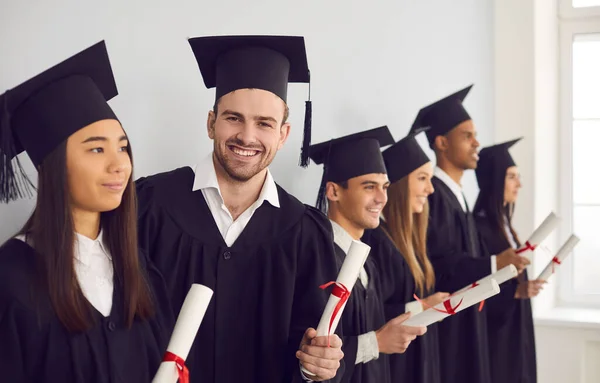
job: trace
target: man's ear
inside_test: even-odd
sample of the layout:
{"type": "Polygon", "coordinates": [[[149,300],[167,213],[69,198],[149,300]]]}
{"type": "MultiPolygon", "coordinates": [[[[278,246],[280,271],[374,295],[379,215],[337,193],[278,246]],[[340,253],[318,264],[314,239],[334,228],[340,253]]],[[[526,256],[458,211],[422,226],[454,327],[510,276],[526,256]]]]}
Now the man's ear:
{"type": "Polygon", "coordinates": [[[333,201],[338,201],[340,197],[339,185],[336,184],[332,182],[327,182],[326,187],[326,193],[325,193],[328,200],[333,201]]]}
{"type": "Polygon", "coordinates": [[[211,140],[214,139],[215,135],[215,130],[216,114],[212,110],[208,112],[207,121],[207,131],[208,135],[211,140]]]}

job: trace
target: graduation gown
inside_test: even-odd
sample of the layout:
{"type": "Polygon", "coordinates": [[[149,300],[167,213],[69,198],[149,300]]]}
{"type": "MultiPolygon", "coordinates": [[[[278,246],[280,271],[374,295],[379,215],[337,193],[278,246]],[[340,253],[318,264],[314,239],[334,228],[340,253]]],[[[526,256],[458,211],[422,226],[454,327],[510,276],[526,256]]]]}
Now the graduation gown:
{"type": "Polygon", "coordinates": [[[164,276],[172,303],[174,312],[178,312],[192,283],[200,283],[214,290],[213,296],[187,360],[191,382],[285,382],[300,378],[299,364],[295,355],[305,330],[310,327],[316,328],[329,295],[318,287],[322,284],[336,280],[337,272],[331,224],[321,212],[301,203],[278,186],[280,209],[264,202],[256,211],[242,233],[231,247],[226,245],[200,190],[193,192],[194,171],[188,167],[137,180],[139,205],[139,237],[141,247],[147,249],[149,256],[164,276]]]}
{"type": "MultiPolygon", "coordinates": [[[[382,274],[380,279],[385,302],[386,322],[405,312],[406,303],[414,301],[413,295],[416,291],[415,282],[409,267],[404,258],[384,231],[380,228],[366,231],[363,241],[372,247],[373,261],[377,262],[377,268],[382,274]]],[[[411,342],[405,353],[389,355],[391,376],[392,382],[421,383],[441,383],[440,376],[440,362],[437,323],[427,327],[427,333],[411,342]]],[[[428,295],[434,292],[428,292],[428,295]]]]}
{"type": "MultiPolygon", "coordinates": [[[[345,307],[341,320],[344,358],[346,362],[342,382],[363,383],[373,382],[382,383],[390,382],[388,355],[380,354],[378,359],[363,363],[355,364],[358,347],[358,336],[380,328],[386,323],[385,319],[383,303],[381,299],[381,281],[374,262],[369,255],[364,266],[368,276],[367,288],[365,288],[361,281],[357,280],[345,307]]],[[[339,267],[341,267],[346,255],[344,251],[336,244],[335,249],[339,267]]]]}
{"type": "MultiPolygon", "coordinates": [[[[519,281],[528,279],[526,269],[519,277],[503,283],[501,293],[486,301],[488,324],[487,323],[490,351],[490,362],[492,374],[492,382],[497,383],[511,382],[518,383],[537,383],[535,341],[531,302],[530,299],[518,299],[514,298],[519,281]]],[[[487,248],[493,253],[497,254],[507,249],[511,246],[503,234],[493,227],[485,212],[475,214],[477,225],[487,248]]]]}
{"type": "Polygon", "coordinates": [[[140,256],[149,283],[152,287],[156,314],[149,320],[135,320],[131,328],[127,329],[124,322],[122,284],[115,278],[112,310],[109,317],[104,317],[90,304],[95,325],[85,332],[71,333],[61,324],[51,305],[50,298],[45,289],[39,286],[36,270],[35,249],[18,239],[10,239],[0,249],[0,378],[1,382],[37,383],[50,382],[73,383],[111,383],[150,382],[158,369],[167,346],[173,324],[164,282],[155,268],[146,264],[140,256]]]}
{"type": "MultiPolygon", "coordinates": [[[[432,182],[436,192],[429,196],[430,213],[427,246],[436,277],[436,291],[448,292],[452,293],[490,274],[491,270],[491,261],[487,250],[481,241],[472,213],[465,213],[455,195],[446,184],[434,176],[432,182]]],[[[445,383],[489,383],[491,378],[490,373],[487,331],[486,308],[478,313],[478,304],[438,323],[438,333],[440,353],[441,381],[445,383]]]]}

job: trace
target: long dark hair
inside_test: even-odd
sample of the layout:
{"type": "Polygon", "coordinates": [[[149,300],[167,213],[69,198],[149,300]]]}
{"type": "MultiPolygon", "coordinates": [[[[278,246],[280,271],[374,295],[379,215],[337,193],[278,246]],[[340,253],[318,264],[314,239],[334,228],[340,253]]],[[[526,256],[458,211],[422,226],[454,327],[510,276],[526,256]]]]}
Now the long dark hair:
{"type": "Polygon", "coordinates": [[[513,238],[520,248],[521,243],[517,234],[513,227],[512,222],[513,215],[515,208],[515,203],[511,203],[504,205],[504,195],[507,167],[502,167],[494,166],[491,171],[485,174],[485,180],[478,178],[480,191],[473,211],[475,215],[480,215],[485,216],[492,225],[493,229],[501,234],[506,239],[507,243],[511,243],[504,228],[506,221],[508,225],[513,238]]]}
{"type": "MultiPolygon", "coordinates": [[[[48,292],[52,306],[61,323],[70,331],[75,332],[88,330],[93,324],[90,303],[85,299],[76,277],[74,262],[75,231],[70,198],[67,174],[66,140],[46,157],[38,168],[37,200],[35,209],[20,233],[25,236],[36,251],[38,278],[39,285],[48,292]]],[[[113,261],[115,284],[121,286],[123,294],[124,316],[127,327],[131,326],[136,316],[141,319],[149,318],[154,313],[150,289],[138,259],[136,197],[132,174],[123,193],[122,201],[118,208],[109,212],[101,213],[101,224],[104,239],[113,261]]],[[[129,158],[133,158],[130,146],[127,147],[129,158]]]]}

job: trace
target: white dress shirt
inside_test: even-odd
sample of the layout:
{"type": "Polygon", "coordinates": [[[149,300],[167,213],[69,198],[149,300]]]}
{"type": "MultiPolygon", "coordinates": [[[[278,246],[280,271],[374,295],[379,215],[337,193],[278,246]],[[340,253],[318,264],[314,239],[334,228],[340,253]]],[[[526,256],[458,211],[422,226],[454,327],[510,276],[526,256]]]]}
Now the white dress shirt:
{"type": "MultiPolygon", "coordinates": [[[[75,264],[74,262],[76,277],[83,294],[93,307],[105,317],[109,316],[112,308],[114,284],[114,272],[112,258],[103,240],[102,230],[97,238],[93,240],[80,234],[76,233],[74,252],[75,264]]],[[[20,235],[15,238],[27,243],[25,236],[20,235]]]]}
{"type": "MultiPolygon", "coordinates": [[[[440,168],[436,166],[434,170],[434,176],[441,180],[453,193],[457,199],[461,206],[464,212],[466,213],[470,210],[468,207],[465,196],[462,189],[462,186],[455,182],[445,171],[440,168]]],[[[491,273],[495,273],[497,271],[496,256],[492,254],[491,259],[491,273]]]]}
{"type": "Polygon", "coordinates": [[[201,190],[207,204],[211,212],[219,230],[227,246],[231,247],[243,231],[258,208],[266,201],[276,208],[280,207],[277,187],[271,174],[268,168],[265,181],[257,200],[234,221],[232,216],[224,203],[218,182],[213,160],[213,155],[211,151],[211,154],[200,161],[197,165],[193,167],[195,175],[193,187],[193,191],[201,190]]]}

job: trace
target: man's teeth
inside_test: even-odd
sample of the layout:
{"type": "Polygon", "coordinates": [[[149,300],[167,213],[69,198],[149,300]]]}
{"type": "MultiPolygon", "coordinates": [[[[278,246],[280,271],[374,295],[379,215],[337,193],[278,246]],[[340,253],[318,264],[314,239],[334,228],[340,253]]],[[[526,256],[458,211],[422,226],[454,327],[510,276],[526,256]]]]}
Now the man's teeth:
{"type": "Polygon", "coordinates": [[[380,209],[368,209],[369,212],[375,213],[379,213],[380,211],[380,209]]]}
{"type": "Polygon", "coordinates": [[[232,151],[237,154],[242,156],[246,156],[248,157],[253,156],[257,154],[257,151],[254,151],[244,150],[236,148],[232,148],[232,151]]]}

